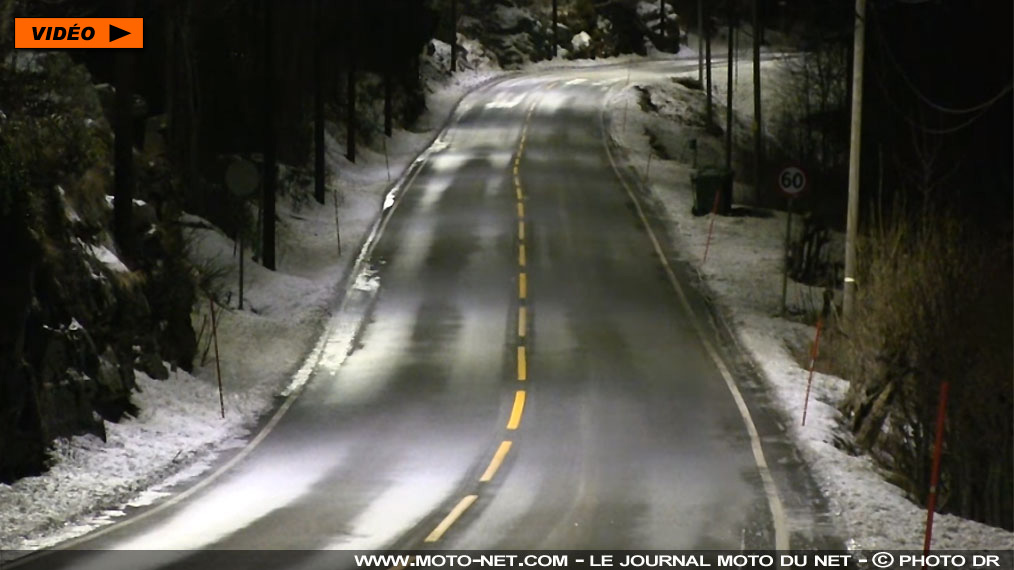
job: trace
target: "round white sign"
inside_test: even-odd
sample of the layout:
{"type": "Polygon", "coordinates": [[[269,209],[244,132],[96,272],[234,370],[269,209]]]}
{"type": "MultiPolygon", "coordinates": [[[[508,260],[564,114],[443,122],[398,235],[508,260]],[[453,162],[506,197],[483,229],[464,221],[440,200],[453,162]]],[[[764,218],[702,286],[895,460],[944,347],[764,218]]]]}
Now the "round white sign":
{"type": "Polygon", "coordinates": [[[787,166],[781,170],[778,176],[777,183],[779,190],[788,197],[796,197],[806,190],[808,181],[806,174],[803,169],[797,166],[787,166]]]}
{"type": "Polygon", "coordinates": [[[237,158],[232,161],[227,168],[225,175],[225,180],[227,188],[235,195],[241,198],[249,197],[259,185],[259,174],[257,168],[250,162],[241,158],[237,158]]]}

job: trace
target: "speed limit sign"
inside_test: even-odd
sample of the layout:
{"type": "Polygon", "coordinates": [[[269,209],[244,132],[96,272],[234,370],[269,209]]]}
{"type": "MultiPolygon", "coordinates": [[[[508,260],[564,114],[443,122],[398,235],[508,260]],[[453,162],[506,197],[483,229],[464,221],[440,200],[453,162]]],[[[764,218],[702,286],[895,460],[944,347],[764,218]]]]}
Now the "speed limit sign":
{"type": "Polygon", "coordinates": [[[791,165],[783,168],[779,173],[777,180],[777,186],[782,193],[789,198],[793,198],[797,197],[807,190],[808,179],[805,172],[800,166],[791,165]]]}

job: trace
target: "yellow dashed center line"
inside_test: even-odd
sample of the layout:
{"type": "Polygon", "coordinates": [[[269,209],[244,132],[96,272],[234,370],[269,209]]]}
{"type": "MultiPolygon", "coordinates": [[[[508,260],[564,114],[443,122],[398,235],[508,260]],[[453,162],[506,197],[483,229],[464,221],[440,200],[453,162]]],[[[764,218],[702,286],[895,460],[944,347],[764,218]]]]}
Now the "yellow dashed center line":
{"type": "MultiPolygon", "coordinates": [[[[525,214],[523,200],[524,196],[519,173],[521,159],[524,152],[531,117],[535,108],[535,102],[530,107],[526,116],[513,166],[513,181],[516,190],[519,246],[518,251],[518,263],[521,268],[526,267],[527,263],[525,240],[525,214]]],[[[427,544],[439,541],[446,532],[479,497],[475,493],[462,498],[447,515],[424,540],[427,544]]],[[[517,377],[519,381],[527,381],[527,356],[524,341],[527,329],[527,309],[522,303],[518,310],[518,330],[519,344],[517,348],[517,377]]],[[[483,483],[491,481],[503,463],[512,445],[512,441],[504,440],[499,446],[486,469],[478,480],[483,483]]],[[[515,398],[506,429],[515,431],[520,426],[527,393],[522,389],[515,392],[515,398]]],[[[518,291],[519,298],[523,303],[527,296],[527,277],[525,272],[519,272],[518,291]]]]}
{"type": "Polygon", "coordinates": [[[479,479],[480,482],[490,482],[502,464],[513,443],[510,441],[503,441],[498,448],[486,470],[479,479]]]}
{"type": "Polygon", "coordinates": [[[524,390],[518,390],[516,393],[514,402],[510,418],[506,427],[509,430],[516,430],[520,424],[526,398],[526,394],[524,390]]]}
{"type": "Polygon", "coordinates": [[[438,541],[443,535],[454,523],[477,499],[478,495],[469,495],[462,498],[459,502],[450,512],[425,539],[425,542],[429,543],[438,541]]]}

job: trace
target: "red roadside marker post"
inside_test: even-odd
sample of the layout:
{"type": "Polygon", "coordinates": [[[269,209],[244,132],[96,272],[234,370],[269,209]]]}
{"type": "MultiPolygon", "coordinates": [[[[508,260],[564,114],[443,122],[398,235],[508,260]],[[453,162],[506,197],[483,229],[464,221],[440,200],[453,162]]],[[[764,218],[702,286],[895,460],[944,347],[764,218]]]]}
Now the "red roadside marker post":
{"type": "Polygon", "coordinates": [[[788,198],[787,217],[787,227],[786,231],[783,270],[783,277],[781,301],[781,314],[785,315],[786,311],[787,281],[788,271],[788,257],[790,245],[792,215],[794,199],[806,191],[808,179],[804,170],[799,165],[788,165],[781,169],[778,175],[776,185],[780,192],[788,198]]]}
{"type": "Polygon", "coordinates": [[[808,380],[804,400],[804,406],[801,425],[806,426],[806,421],[809,395],[810,395],[815,365],[815,361],[819,354],[819,346],[823,324],[823,319],[818,319],[815,340],[811,350],[808,380]]]}
{"type": "Polygon", "coordinates": [[[924,542],[924,556],[929,553],[931,544],[933,523],[939,480],[939,475],[947,404],[949,392],[949,381],[943,381],[940,387],[939,402],[933,458],[932,462],[931,479],[927,507],[927,518],[924,542]]]}
{"type": "Polygon", "coordinates": [[[209,308],[211,313],[212,329],[212,336],[214,344],[216,368],[216,374],[218,381],[218,385],[220,400],[221,419],[224,419],[224,397],[221,373],[220,364],[219,350],[217,338],[217,323],[214,299],[209,295],[209,308]]]}

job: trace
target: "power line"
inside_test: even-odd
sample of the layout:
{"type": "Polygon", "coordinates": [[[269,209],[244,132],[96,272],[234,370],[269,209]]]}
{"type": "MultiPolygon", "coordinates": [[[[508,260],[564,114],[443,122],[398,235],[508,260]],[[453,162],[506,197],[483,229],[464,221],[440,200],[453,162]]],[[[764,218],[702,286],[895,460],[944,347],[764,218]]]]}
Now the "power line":
{"type": "MultiPolygon", "coordinates": [[[[931,108],[943,113],[962,115],[983,111],[998,101],[1014,89],[1014,84],[1009,83],[993,96],[982,102],[966,108],[951,108],[935,102],[923,93],[914,83],[895,57],[885,37],[880,13],[874,4],[875,25],[880,43],[887,55],[891,63],[899,73],[906,84],[921,101],[931,108]]],[[[981,113],[963,125],[966,126],[983,114],[981,113]]],[[[950,128],[943,131],[953,132],[950,128]]]]}
{"type": "Polygon", "coordinates": [[[979,119],[988,111],[988,107],[980,110],[973,116],[965,121],[955,126],[940,128],[928,127],[919,120],[914,118],[892,97],[890,87],[884,75],[883,66],[878,66],[876,75],[883,92],[885,99],[891,108],[910,125],[926,134],[937,135],[946,135],[955,133],[969,126],[979,119]]]}

